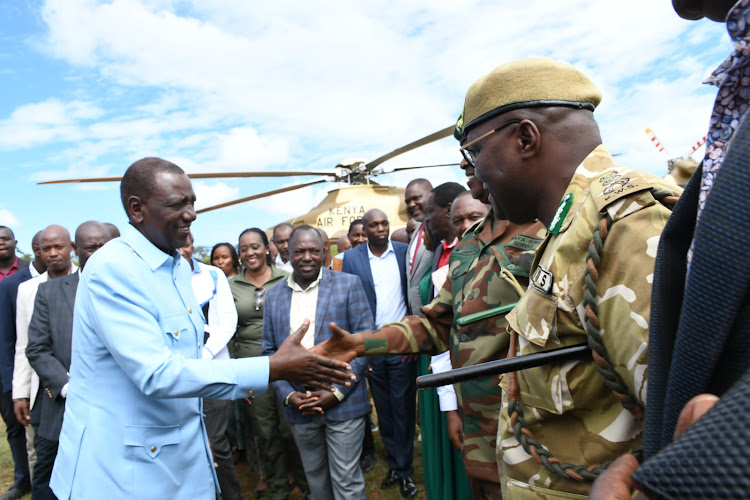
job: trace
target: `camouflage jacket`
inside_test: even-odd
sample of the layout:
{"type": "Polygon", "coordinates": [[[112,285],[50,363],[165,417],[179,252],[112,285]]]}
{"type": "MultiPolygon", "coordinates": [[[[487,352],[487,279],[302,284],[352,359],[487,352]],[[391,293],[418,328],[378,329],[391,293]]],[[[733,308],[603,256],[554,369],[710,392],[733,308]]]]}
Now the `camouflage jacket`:
{"type": "MultiPolygon", "coordinates": [[[[435,299],[421,309],[423,316],[408,316],[401,322],[388,324],[364,340],[367,354],[422,352],[435,355],[450,349],[453,368],[504,358],[507,353],[509,338],[504,314],[492,316],[461,327],[455,323],[459,318],[485,311],[494,307],[517,303],[525,288],[535,249],[541,242],[547,230],[541,223],[518,226],[508,226],[506,221],[498,221],[490,214],[473,229],[469,230],[450,255],[448,279],[435,299]]],[[[464,426],[464,441],[463,456],[467,474],[471,477],[499,483],[495,446],[501,397],[497,376],[464,383],[455,387],[464,426]]]]}
{"type": "MultiPolygon", "coordinates": [[[[532,269],[531,284],[517,306],[507,317],[511,328],[519,333],[519,342],[515,355],[522,355],[585,342],[583,292],[586,256],[594,229],[603,214],[608,213],[614,221],[603,245],[597,289],[598,314],[604,344],[613,367],[629,391],[642,405],[645,401],[648,327],[653,269],[660,235],[671,211],[652,197],[650,189],[655,186],[679,195],[680,189],[652,175],[616,166],[603,146],[599,146],[576,169],[547,237],[538,250],[532,269]]],[[[562,364],[542,366],[517,372],[521,404],[529,431],[554,456],[574,465],[598,464],[618,457],[642,441],[642,427],[604,384],[592,361],[572,361],[562,364]]],[[[592,482],[568,479],[552,474],[532,458],[517,441],[510,423],[507,397],[508,375],[503,375],[503,405],[497,450],[501,473],[507,480],[504,485],[504,498],[575,498],[588,493],[592,482]]]]}

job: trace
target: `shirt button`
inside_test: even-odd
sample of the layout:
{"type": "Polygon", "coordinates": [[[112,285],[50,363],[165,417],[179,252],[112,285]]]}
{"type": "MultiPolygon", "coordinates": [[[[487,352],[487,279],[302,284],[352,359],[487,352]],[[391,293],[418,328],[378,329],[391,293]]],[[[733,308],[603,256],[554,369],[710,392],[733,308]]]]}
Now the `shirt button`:
{"type": "Polygon", "coordinates": [[[177,330],[176,329],[174,333],[175,337],[179,337],[179,331],[177,330]]]}
{"type": "Polygon", "coordinates": [[[465,342],[467,339],[468,338],[466,334],[461,334],[460,339],[463,342],[465,342]]]}
{"type": "Polygon", "coordinates": [[[254,391],[253,390],[249,390],[248,393],[249,396],[253,396],[254,395],[254,391]]]}
{"type": "Polygon", "coordinates": [[[177,280],[177,276],[175,274],[174,278],[175,282],[177,280]]]}
{"type": "Polygon", "coordinates": [[[202,345],[200,342],[198,345],[199,349],[203,348],[202,347],[202,345]]]}
{"type": "Polygon", "coordinates": [[[189,314],[192,314],[192,307],[191,309],[190,306],[188,310],[189,314]]]}
{"type": "Polygon", "coordinates": [[[156,446],[152,446],[150,449],[153,454],[154,451],[155,453],[157,449],[156,446]]]}

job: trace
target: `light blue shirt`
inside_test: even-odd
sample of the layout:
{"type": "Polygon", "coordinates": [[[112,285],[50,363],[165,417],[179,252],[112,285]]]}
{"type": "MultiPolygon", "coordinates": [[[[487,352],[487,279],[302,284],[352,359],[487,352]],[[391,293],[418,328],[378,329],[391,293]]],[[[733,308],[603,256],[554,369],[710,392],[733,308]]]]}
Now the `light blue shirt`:
{"type": "Polygon", "coordinates": [[[387,250],[379,257],[375,256],[371,251],[368,244],[367,250],[374,286],[377,304],[375,322],[376,328],[380,328],[388,323],[401,320],[408,314],[401,286],[400,272],[396,255],[391,242],[389,240],[387,250]]]}
{"type": "Polygon", "coordinates": [[[106,497],[110,500],[140,498],[168,498],[215,499],[216,481],[202,414],[202,398],[237,399],[247,396],[249,391],[259,394],[268,386],[269,362],[267,357],[232,360],[200,360],[204,319],[191,287],[191,267],[176,251],[171,256],[158,249],[129,224],[122,232],[122,237],[111,241],[90,258],[80,279],[75,306],[69,388],[58,452],[50,484],[58,499],[86,499],[106,497]]]}

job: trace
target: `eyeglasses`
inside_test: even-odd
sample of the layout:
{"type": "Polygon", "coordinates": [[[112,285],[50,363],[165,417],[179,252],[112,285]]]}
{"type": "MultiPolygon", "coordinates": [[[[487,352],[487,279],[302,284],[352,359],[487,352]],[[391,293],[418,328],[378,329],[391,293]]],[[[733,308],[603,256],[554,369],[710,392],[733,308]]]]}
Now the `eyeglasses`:
{"type": "Polygon", "coordinates": [[[522,122],[518,118],[513,120],[509,121],[498,127],[484,134],[462,146],[459,149],[462,155],[469,165],[476,168],[476,153],[468,148],[476,143],[492,134],[501,130],[507,126],[512,124],[522,122]]]}
{"type": "Polygon", "coordinates": [[[259,311],[261,307],[263,307],[265,299],[265,294],[266,290],[261,287],[255,290],[254,302],[255,310],[259,311]]]}

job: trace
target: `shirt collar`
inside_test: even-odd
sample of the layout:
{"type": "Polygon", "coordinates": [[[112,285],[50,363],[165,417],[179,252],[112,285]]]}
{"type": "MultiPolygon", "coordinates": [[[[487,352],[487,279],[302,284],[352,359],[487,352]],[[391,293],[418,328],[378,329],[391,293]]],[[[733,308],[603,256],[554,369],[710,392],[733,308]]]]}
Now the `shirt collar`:
{"type": "Polygon", "coordinates": [[[198,260],[194,257],[191,257],[192,267],[193,267],[192,272],[194,274],[199,274],[203,271],[200,265],[198,260]]]}
{"type": "Polygon", "coordinates": [[[443,250],[447,250],[452,248],[456,246],[459,240],[457,239],[459,238],[454,238],[454,239],[451,243],[447,243],[447,242],[443,240],[442,242],[443,250]]]}
{"type": "MultiPolygon", "coordinates": [[[[271,266],[272,273],[267,283],[274,282],[277,278],[281,277],[285,278],[291,274],[286,271],[280,269],[274,265],[271,266]]],[[[251,286],[253,286],[246,278],[243,271],[231,278],[232,281],[234,281],[245,283],[251,286]]]]}
{"type": "Polygon", "coordinates": [[[277,254],[274,260],[276,266],[278,267],[285,266],[289,265],[289,263],[284,263],[280,255],[281,254],[277,254]]]}
{"type": "Polygon", "coordinates": [[[293,274],[290,274],[287,279],[287,283],[290,288],[294,291],[301,292],[307,292],[311,290],[316,287],[319,283],[322,277],[323,272],[323,268],[322,266],[315,281],[312,282],[307,288],[303,290],[296,282],[294,278],[293,274]]]}
{"type": "Polygon", "coordinates": [[[29,271],[31,275],[32,278],[39,276],[40,274],[39,272],[34,265],[33,261],[32,261],[29,266],[29,271]]]}
{"type": "Polygon", "coordinates": [[[365,243],[367,247],[368,257],[370,259],[376,258],[378,259],[382,259],[386,257],[389,253],[393,253],[395,254],[391,240],[388,240],[388,246],[385,252],[379,257],[378,257],[374,255],[369,247],[369,244],[365,243]]]}
{"type": "Polygon", "coordinates": [[[173,264],[183,257],[175,250],[173,255],[169,255],[158,248],[134,227],[130,224],[126,224],[122,231],[121,239],[146,262],[152,271],[158,268],[171,258],[173,262],[173,264]]]}
{"type": "MultiPolygon", "coordinates": [[[[558,207],[560,212],[559,216],[563,218],[562,222],[559,226],[558,234],[566,231],[571,224],[586,197],[590,193],[589,186],[592,180],[599,176],[606,170],[615,166],[614,161],[603,145],[599,145],[590,153],[576,169],[564,194],[558,207]]],[[[553,218],[551,226],[555,226],[553,218]]]]}

